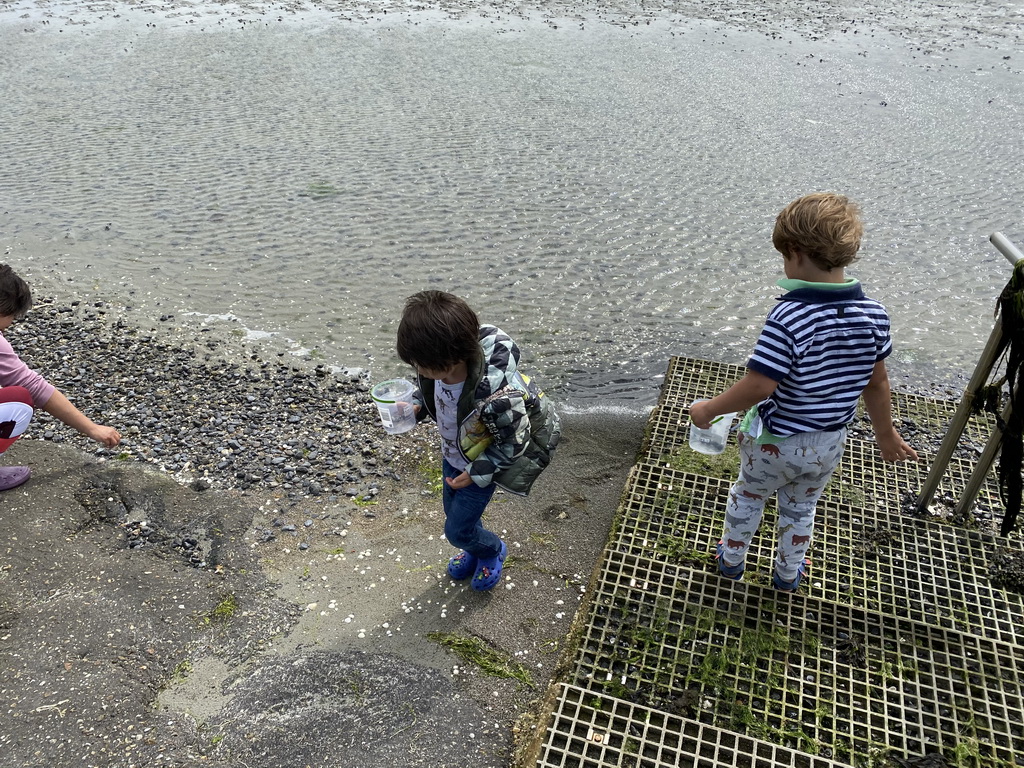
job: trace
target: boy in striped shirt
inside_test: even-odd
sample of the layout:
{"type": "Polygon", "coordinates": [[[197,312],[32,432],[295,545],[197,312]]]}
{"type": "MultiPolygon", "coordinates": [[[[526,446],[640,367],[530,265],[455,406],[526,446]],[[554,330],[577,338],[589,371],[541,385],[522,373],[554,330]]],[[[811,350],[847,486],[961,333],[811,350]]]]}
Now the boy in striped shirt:
{"type": "Polygon", "coordinates": [[[857,258],[863,227],[857,207],[843,195],[816,192],[793,201],[777,216],[772,242],[784,258],[785,278],[777,283],[787,291],[769,314],[742,379],[718,396],[692,405],[689,417],[697,427],[707,428],[719,414],[746,411],[739,430],[740,474],[729,495],[724,532],[716,551],[721,575],[738,581],[743,575],[749,543],[760,525],[766,499],[777,492],[779,534],[772,584],[781,591],[797,591],[808,562],[805,558],[813,533],[816,503],[843,454],[848,424],[853,420],[861,393],[884,461],[918,460],[917,454],[894,427],[891,414],[891,392],[884,360],[891,352],[889,315],[881,304],[865,296],[857,279],[846,279],[843,269],[857,258]]]}

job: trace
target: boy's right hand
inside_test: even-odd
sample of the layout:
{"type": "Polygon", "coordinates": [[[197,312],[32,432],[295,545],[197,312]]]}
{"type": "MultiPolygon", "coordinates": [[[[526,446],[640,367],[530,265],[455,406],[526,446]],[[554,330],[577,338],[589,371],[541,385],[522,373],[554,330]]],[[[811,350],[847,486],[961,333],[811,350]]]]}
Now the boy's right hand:
{"type": "Polygon", "coordinates": [[[709,429],[711,425],[711,421],[717,414],[713,413],[709,405],[710,401],[704,400],[693,404],[690,408],[690,419],[697,428],[704,429],[709,429]]]}
{"type": "Polygon", "coordinates": [[[446,477],[445,481],[449,487],[455,490],[461,489],[467,487],[472,484],[472,480],[468,472],[464,471],[455,477],[446,477]]]}

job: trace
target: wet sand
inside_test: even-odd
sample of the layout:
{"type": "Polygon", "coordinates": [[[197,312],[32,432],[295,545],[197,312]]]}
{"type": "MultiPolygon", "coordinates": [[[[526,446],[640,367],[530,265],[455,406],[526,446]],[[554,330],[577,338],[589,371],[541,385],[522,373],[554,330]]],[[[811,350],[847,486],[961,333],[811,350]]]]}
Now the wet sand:
{"type": "Polygon", "coordinates": [[[608,2],[562,0],[542,3],[484,0],[423,3],[407,0],[368,2],[356,0],[328,0],[322,3],[299,0],[277,3],[245,1],[220,3],[146,0],[125,4],[115,2],[10,0],[0,3],[0,14],[29,30],[35,26],[116,25],[147,18],[177,25],[280,23],[300,21],[362,23],[389,22],[418,23],[466,21],[502,24],[511,29],[520,22],[539,21],[547,25],[592,23],[637,26],[668,21],[684,25],[696,20],[718,22],[772,36],[796,34],[815,40],[835,32],[870,35],[887,31],[928,53],[954,51],[968,42],[976,45],[1013,47],[1021,38],[1021,11],[996,0],[981,0],[977,2],[943,3],[930,0],[908,0],[897,7],[883,1],[870,1],[850,7],[793,0],[770,2],[743,0],[728,3],[699,0],[672,3],[670,7],[620,0],[608,2]]]}

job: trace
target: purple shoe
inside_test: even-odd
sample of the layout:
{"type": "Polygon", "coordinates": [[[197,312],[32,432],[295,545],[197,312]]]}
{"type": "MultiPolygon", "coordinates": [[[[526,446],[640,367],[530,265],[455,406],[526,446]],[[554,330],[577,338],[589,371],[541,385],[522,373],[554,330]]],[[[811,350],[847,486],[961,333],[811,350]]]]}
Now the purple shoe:
{"type": "Polygon", "coordinates": [[[12,489],[21,485],[27,481],[31,474],[30,468],[26,466],[9,466],[7,467],[0,467],[0,491],[12,489]]]}

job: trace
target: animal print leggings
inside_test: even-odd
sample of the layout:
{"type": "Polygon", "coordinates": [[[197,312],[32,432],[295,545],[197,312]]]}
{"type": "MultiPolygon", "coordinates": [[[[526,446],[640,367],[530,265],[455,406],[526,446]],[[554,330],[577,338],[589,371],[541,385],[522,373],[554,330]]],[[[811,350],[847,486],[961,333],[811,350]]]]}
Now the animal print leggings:
{"type": "Polygon", "coordinates": [[[739,446],[741,458],[739,478],[730,490],[722,539],[725,546],[723,558],[727,565],[738,565],[744,561],[752,538],[759,528],[767,499],[777,491],[778,523],[779,534],[775,562],[775,571],[780,580],[789,581],[795,579],[798,567],[803,561],[813,534],[816,504],[826,484],[838,465],[845,446],[846,428],[837,431],[804,433],[792,436],[777,444],[757,444],[749,435],[739,434],[739,446]]]}

